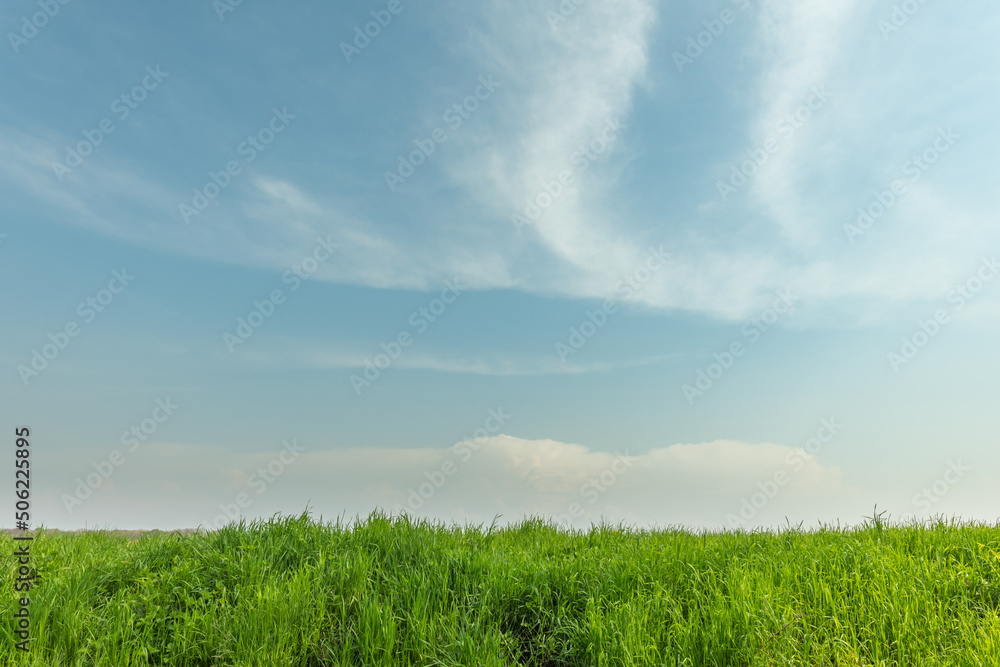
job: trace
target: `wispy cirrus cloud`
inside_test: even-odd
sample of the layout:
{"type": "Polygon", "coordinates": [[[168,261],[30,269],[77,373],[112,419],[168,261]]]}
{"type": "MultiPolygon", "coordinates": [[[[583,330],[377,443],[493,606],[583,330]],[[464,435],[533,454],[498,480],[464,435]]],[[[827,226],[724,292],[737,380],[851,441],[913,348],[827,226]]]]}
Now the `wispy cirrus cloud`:
{"type": "MultiPolygon", "coordinates": [[[[866,322],[897,305],[940,297],[982,246],[1000,242],[992,216],[997,201],[987,176],[998,137],[989,102],[975,96],[997,78],[976,65],[990,57],[990,40],[977,40],[971,53],[927,54],[916,48],[930,31],[959,41],[958,28],[928,7],[887,45],[877,28],[878,9],[853,2],[766,0],[757,4],[755,28],[745,44],[729,33],[713,53],[734,50],[730,65],[756,84],[749,104],[726,110],[720,121],[745,130],[746,146],[733,149],[734,160],[775,132],[775,123],[802,103],[812,86],[826,85],[834,97],[763,166],[746,189],[724,206],[712,201],[701,220],[688,221],[657,193],[635,187],[626,176],[628,163],[643,154],[634,133],[670,135],[675,130],[634,114],[647,86],[671,87],[675,69],[659,70],[651,53],[664,21],[689,10],[646,0],[590,0],[553,28],[542,7],[526,2],[455,6],[466,36],[450,43],[448,57],[463,61],[463,69],[494,73],[502,85],[484,110],[451,137],[407,193],[372,206],[368,196],[324,186],[316,174],[326,165],[350,170],[352,154],[309,156],[291,130],[281,139],[290,158],[279,161],[277,149],[258,161],[191,225],[182,225],[176,210],[198,178],[111,143],[61,183],[50,168],[69,139],[42,127],[0,130],[3,180],[51,217],[145,246],[217,261],[282,271],[321,235],[335,234],[344,249],[338,260],[322,266],[316,279],[383,289],[429,290],[454,275],[464,275],[473,289],[513,289],[552,297],[609,298],[621,277],[640,265],[649,243],[665,244],[675,259],[635,296],[635,303],[661,311],[687,311],[735,321],[750,315],[773,289],[794,284],[803,298],[802,322],[866,322]],[[844,243],[842,228],[871,197],[898,177],[902,163],[948,122],[964,137],[960,145],[913,186],[860,248],[844,243]],[[509,218],[574,164],[573,157],[615,118],[622,129],[612,147],[587,164],[536,221],[517,233],[509,218]],[[947,85],[976,104],[959,105],[946,95],[932,105],[934,119],[912,113],[907,103],[932,85],[947,85]],[[657,218],[622,215],[623,202],[655,203],[657,218]],[[767,242],[742,243],[755,229],[767,231],[767,242]]],[[[708,157],[682,166],[703,175],[707,194],[727,167],[708,157]]],[[[441,97],[430,88],[411,91],[418,103],[406,131],[422,122],[427,99],[441,97]]],[[[1000,23],[997,11],[980,11],[979,32],[1000,23]]],[[[438,82],[455,95],[466,94],[466,79],[438,82]]],[[[376,112],[388,103],[376,96],[366,102],[376,112]]],[[[380,135],[361,137],[373,145],[385,143],[380,135]]],[[[392,140],[407,146],[412,136],[392,140]]]]}
{"type": "MultiPolygon", "coordinates": [[[[654,364],[677,358],[678,354],[666,354],[614,361],[562,362],[555,354],[548,356],[514,358],[501,354],[490,355],[486,354],[464,355],[449,353],[406,351],[391,362],[392,369],[403,371],[417,371],[494,376],[521,376],[574,375],[588,373],[605,373],[624,368],[654,364]]],[[[317,370],[366,369],[377,351],[324,350],[301,342],[284,341],[265,348],[240,350],[240,360],[252,366],[262,368],[297,368],[317,370]]]]}

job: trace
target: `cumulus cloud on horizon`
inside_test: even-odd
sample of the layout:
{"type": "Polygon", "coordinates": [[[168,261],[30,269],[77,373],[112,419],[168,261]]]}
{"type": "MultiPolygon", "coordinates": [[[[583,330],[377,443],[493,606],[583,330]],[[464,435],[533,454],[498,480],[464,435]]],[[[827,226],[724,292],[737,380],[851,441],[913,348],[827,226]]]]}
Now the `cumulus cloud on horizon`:
{"type": "Polygon", "coordinates": [[[123,451],[124,462],[108,468],[109,453],[75,451],[64,456],[77,475],[46,478],[47,517],[58,518],[54,525],[79,524],[143,525],[143,517],[157,509],[167,527],[211,526],[238,504],[242,493],[250,502],[238,512],[242,517],[260,517],[278,511],[290,514],[310,506],[325,517],[381,510],[437,520],[482,523],[502,514],[504,523],[530,515],[552,517],[566,527],[581,527],[604,520],[648,525],[735,526],[729,514],[739,515],[742,500],[763,492],[767,497],[757,516],[748,517],[739,525],[754,526],[761,519],[772,520],[805,504],[832,510],[855,505],[857,490],[844,479],[838,467],[826,465],[800,447],[724,440],[694,444],[675,444],[641,453],[592,451],[583,445],[492,434],[484,429],[449,447],[430,449],[349,448],[316,451],[306,443],[291,439],[267,452],[239,453],[220,448],[170,443],[149,443],[134,453],[123,451]],[[771,483],[783,471],[781,483],[771,483]]]}

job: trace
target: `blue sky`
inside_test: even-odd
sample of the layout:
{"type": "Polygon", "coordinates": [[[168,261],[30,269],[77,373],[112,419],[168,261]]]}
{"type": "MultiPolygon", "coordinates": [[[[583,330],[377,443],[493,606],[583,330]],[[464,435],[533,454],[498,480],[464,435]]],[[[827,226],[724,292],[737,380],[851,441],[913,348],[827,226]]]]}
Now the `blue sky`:
{"type": "Polygon", "coordinates": [[[994,521],[997,500],[996,335],[1000,317],[997,148],[999,10],[993,3],[762,1],[675,3],[635,0],[458,3],[376,2],[341,8],[313,1],[279,8],[256,2],[94,3],[17,1],[4,4],[0,112],[0,363],[4,429],[28,425],[33,431],[33,522],[52,526],[191,527],[236,513],[249,518],[310,508],[325,516],[366,514],[377,507],[447,521],[515,520],[537,513],[580,527],[599,520],[719,527],[859,521],[875,504],[897,516],[946,514],[994,521]]]}

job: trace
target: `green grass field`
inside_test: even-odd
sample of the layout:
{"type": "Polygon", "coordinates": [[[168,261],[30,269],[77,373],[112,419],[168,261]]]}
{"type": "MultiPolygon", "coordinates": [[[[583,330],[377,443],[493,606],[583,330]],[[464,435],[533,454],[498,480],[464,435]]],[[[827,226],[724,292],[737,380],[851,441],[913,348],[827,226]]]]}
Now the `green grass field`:
{"type": "Polygon", "coordinates": [[[375,515],[353,525],[319,523],[305,514],[185,536],[159,533],[132,540],[106,532],[72,534],[41,531],[31,545],[32,567],[41,580],[31,592],[32,646],[27,654],[15,648],[14,540],[4,534],[0,664],[45,666],[222,665],[261,666],[476,665],[711,665],[723,667],[778,665],[1000,665],[1000,527],[940,521],[928,526],[893,526],[876,517],[863,527],[748,533],[641,532],[607,526],[572,534],[535,519],[504,529],[444,527],[375,515]]]}

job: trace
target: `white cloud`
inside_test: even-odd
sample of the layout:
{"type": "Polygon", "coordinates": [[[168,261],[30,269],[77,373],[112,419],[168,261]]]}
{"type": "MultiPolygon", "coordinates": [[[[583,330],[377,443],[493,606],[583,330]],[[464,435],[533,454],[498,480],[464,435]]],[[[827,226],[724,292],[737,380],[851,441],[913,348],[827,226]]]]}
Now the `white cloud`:
{"type": "MultiPolygon", "coordinates": [[[[514,211],[523,211],[527,199],[536,197],[565,170],[575,171],[575,184],[566,189],[529,230],[560,259],[585,272],[586,290],[605,287],[636,262],[644,250],[614,231],[613,208],[600,197],[613,183],[613,177],[593,162],[582,174],[571,162],[574,152],[603,133],[611,120],[626,126],[635,88],[646,75],[649,32],[658,18],[651,0],[605,0],[585,3],[553,30],[537,3],[518,3],[518,20],[494,20],[491,25],[501,27],[502,34],[483,38],[483,42],[503,43],[503,68],[500,74],[516,92],[509,108],[518,110],[501,127],[492,129],[505,139],[482,148],[451,166],[452,177],[462,182],[506,221],[514,211]]],[[[490,16],[509,15],[509,3],[496,3],[490,16]]],[[[622,129],[611,149],[622,149],[622,129]]],[[[487,50],[487,59],[496,58],[496,50],[487,50]]]]}
{"type": "Polygon", "coordinates": [[[867,7],[856,0],[833,3],[816,0],[791,2],[787,0],[766,0],[761,3],[756,43],[757,52],[764,66],[758,90],[759,109],[750,126],[751,146],[760,147],[769,139],[777,140],[781,147],[751,179],[753,193],[771,215],[785,239],[795,245],[812,244],[826,235],[817,233],[816,226],[825,220],[809,209],[803,195],[811,188],[806,179],[831,162],[830,155],[843,148],[837,141],[830,141],[831,132],[836,126],[828,120],[845,96],[845,90],[834,83],[843,81],[837,74],[852,62],[852,56],[867,7]],[[827,91],[832,97],[820,105],[807,120],[785,126],[786,134],[776,130],[780,121],[805,103],[815,89],[827,91]]]}
{"type": "MultiPolygon", "coordinates": [[[[788,471],[791,480],[769,504],[767,517],[797,516],[796,509],[804,500],[825,503],[831,512],[853,508],[856,493],[837,470],[812,459],[793,472],[787,459],[796,449],[776,444],[751,444],[726,440],[697,444],[677,444],[640,454],[597,452],[578,444],[495,435],[432,449],[320,449],[315,444],[297,442],[307,450],[262,486],[260,470],[273,466],[282,448],[277,442],[273,452],[239,453],[215,447],[150,442],[134,453],[125,453],[126,461],[72,516],[61,506],[45,511],[53,527],[98,520],[123,527],[136,526],[187,527],[211,523],[220,512],[219,505],[231,503],[243,492],[252,499],[243,516],[264,518],[274,512],[298,513],[308,504],[328,518],[343,512],[366,514],[377,507],[397,511],[418,493],[427,496],[411,514],[448,520],[490,521],[499,512],[507,522],[519,520],[527,514],[562,516],[576,503],[581,506],[578,526],[603,518],[653,524],[724,525],[727,513],[739,510],[739,499],[757,491],[757,483],[770,479],[778,469],[788,471]]],[[[76,452],[51,462],[46,498],[74,492],[76,478],[92,472],[87,452],[76,452]]],[[[89,453],[94,461],[106,460],[108,452],[89,453]]]]}
{"type": "MultiPolygon", "coordinates": [[[[176,209],[191,189],[167,187],[150,176],[156,169],[121,158],[111,147],[104,147],[64,183],[58,183],[49,168],[64,140],[45,131],[0,133],[0,171],[24,193],[55,208],[61,219],[149,247],[279,271],[300,260],[320,234],[335,234],[343,252],[320,268],[317,279],[381,288],[430,289],[458,274],[475,289],[517,289],[548,296],[609,298],[617,281],[642,263],[650,239],[665,243],[675,259],[637,294],[635,302],[661,310],[680,309],[738,321],[759,308],[774,289],[792,286],[802,295],[804,321],[871,322],[899,302],[938,298],[973,265],[983,243],[1000,245],[995,222],[996,188],[987,187],[996,147],[995,100],[983,98],[996,76],[976,73],[991,51],[985,27],[975,34],[974,55],[923,53],[928,30],[960,40],[930,5],[887,45],[875,26],[878,11],[860,2],[761,0],[757,31],[743,56],[748,71],[757,73],[756,104],[749,116],[723,119],[747,127],[747,145],[733,147],[734,158],[774,133],[774,122],[803,102],[811,86],[827,85],[835,97],[769,161],[746,190],[727,204],[701,206],[707,225],[687,230],[666,204],[662,220],[623,220],[615,197],[649,197],[619,187],[620,166],[639,151],[629,130],[636,91],[654,76],[668,83],[676,72],[650,72],[650,47],[659,18],[655,0],[590,0],[553,30],[543,8],[526,0],[465,6],[481,28],[453,54],[504,81],[489,111],[482,111],[433,158],[444,177],[419,225],[405,229],[394,220],[368,219],[351,195],[334,195],[258,165],[237,179],[207,211],[184,226],[176,209]],[[903,161],[952,121],[966,138],[855,247],[848,244],[842,230],[877,187],[887,188],[903,161]],[[609,118],[618,118],[625,129],[611,156],[591,164],[533,226],[519,236],[508,218],[570,165],[570,155],[600,132],[609,118]],[[957,73],[954,93],[928,100],[927,90],[957,73]],[[776,232],[772,242],[756,232],[761,224],[776,232]],[[957,104],[959,92],[976,103],[957,104]]],[[[696,165],[712,193],[718,165],[696,165]]],[[[653,123],[641,133],[672,132],[653,123]]],[[[995,11],[979,25],[996,26],[995,11]]]]}
{"type": "MultiPolygon", "coordinates": [[[[994,219],[995,195],[980,187],[971,192],[962,180],[977,181],[991,159],[979,147],[996,143],[995,125],[947,95],[927,96],[934,82],[958,77],[963,86],[981,89],[975,57],[926,53],[926,40],[955,39],[952,29],[926,9],[887,44],[876,25],[889,11],[852,0],[845,2],[766,0],[760,3],[757,31],[748,49],[760,70],[754,111],[748,119],[746,144],[733,148],[731,160],[739,165],[747,149],[759,147],[769,138],[777,138],[780,148],[749,180],[749,186],[726,205],[733,213],[759,213],[777,233],[774,249],[784,260],[748,278],[743,287],[748,297],[770,284],[793,284],[804,299],[800,322],[870,323],[885,316],[895,304],[941,299],[974,266],[984,244],[989,251],[1000,243],[994,219]],[[939,128],[953,126],[963,138],[900,197],[886,216],[852,246],[842,228],[856,221],[858,207],[868,207],[876,191],[887,191],[894,179],[906,179],[902,164],[932,144],[939,128]],[[778,122],[805,102],[815,87],[824,87],[833,96],[789,137],[776,131],[778,122]],[[940,68],[943,57],[952,63],[947,77],[940,68]]],[[[703,211],[717,214],[718,206],[705,204],[703,211]]],[[[729,175],[729,163],[716,169],[729,175]]],[[[705,282],[719,284],[714,276],[705,282]]]]}
{"type": "MultiPolygon", "coordinates": [[[[538,376],[608,372],[618,369],[652,364],[676,358],[676,354],[658,355],[614,362],[575,362],[570,358],[564,364],[555,353],[542,357],[511,357],[507,355],[468,355],[406,351],[391,363],[390,370],[426,370],[438,372],[498,376],[538,376]]],[[[240,355],[248,364],[268,368],[302,368],[314,370],[366,369],[366,362],[373,362],[375,356],[383,353],[376,347],[366,352],[312,348],[306,343],[285,341],[280,344],[280,350],[241,349],[240,355]]]]}

